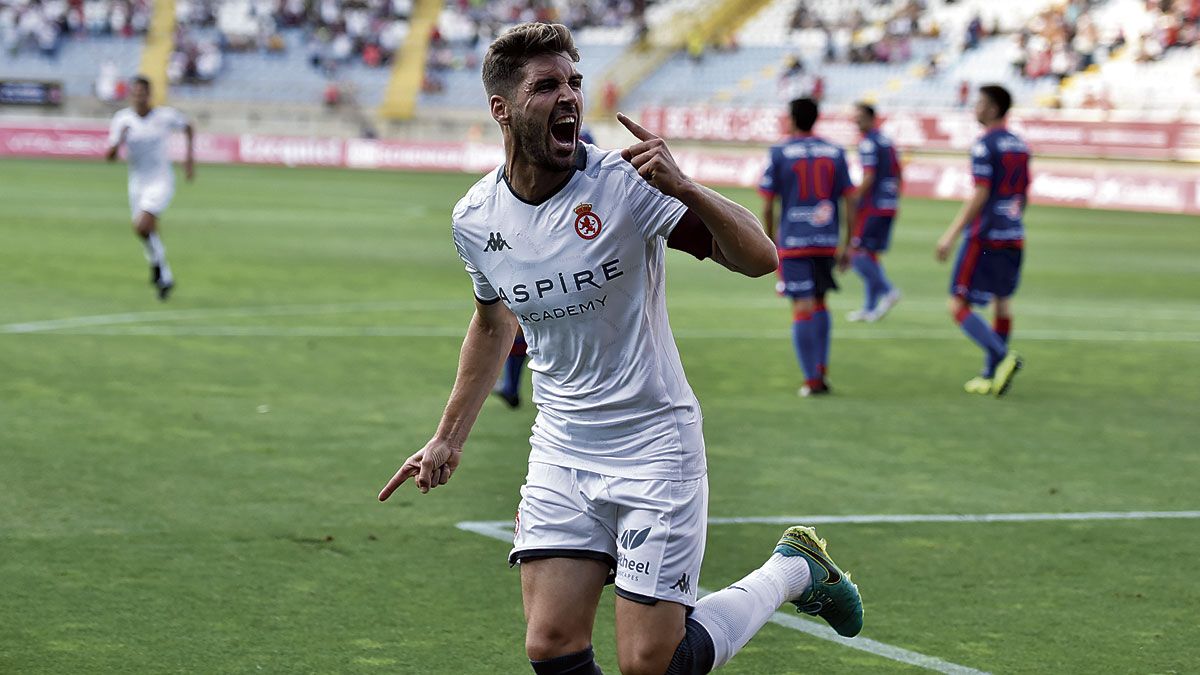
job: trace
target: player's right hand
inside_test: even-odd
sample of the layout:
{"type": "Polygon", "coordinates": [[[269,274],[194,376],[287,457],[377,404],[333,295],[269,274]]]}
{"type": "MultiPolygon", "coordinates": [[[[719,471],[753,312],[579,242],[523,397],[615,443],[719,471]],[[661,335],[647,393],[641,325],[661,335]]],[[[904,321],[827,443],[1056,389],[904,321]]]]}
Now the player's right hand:
{"type": "Polygon", "coordinates": [[[430,440],[422,449],[408,458],[385,486],[378,496],[379,501],[386,501],[397,488],[407,480],[415,476],[418,489],[424,494],[434,487],[446,484],[456,469],[461,458],[462,449],[453,447],[445,441],[434,438],[430,440]]]}

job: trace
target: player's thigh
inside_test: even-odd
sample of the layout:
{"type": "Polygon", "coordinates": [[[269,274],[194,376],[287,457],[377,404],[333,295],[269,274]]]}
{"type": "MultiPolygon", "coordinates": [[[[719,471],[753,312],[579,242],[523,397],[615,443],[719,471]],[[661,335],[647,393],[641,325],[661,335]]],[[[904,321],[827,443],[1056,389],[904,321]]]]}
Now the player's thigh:
{"type": "Polygon", "coordinates": [[[601,561],[584,558],[544,558],[523,561],[520,567],[524,611],[527,624],[526,649],[529,659],[542,660],[580,651],[590,645],[596,610],[604,585],[610,574],[610,565],[601,561]]]}
{"type": "Polygon", "coordinates": [[[618,596],[616,600],[616,626],[618,661],[621,674],[629,675],[642,673],[660,675],[665,672],[677,647],[684,638],[687,609],[683,604],[661,600],[652,605],[618,596]]]}
{"type": "Polygon", "coordinates": [[[616,508],[593,498],[602,488],[602,478],[588,472],[532,461],[521,492],[514,543],[508,562],[520,564],[523,595],[528,626],[526,641],[527,654],[533,659],[550,658],[579,651],[590,644],[596,606],[605,583],[611,579],[616,563],[616,508]]]}
{"type": "Polygon", "coordinates": [[[687,607],[694,607],[697,601],[700,568],[706,540],[708,490],[706,477],[681,481],[616,479],[610,485],[610,494],[618,506],[617,618],[618,655],[623,673],[663,672],[683,635],[687,607]]]}

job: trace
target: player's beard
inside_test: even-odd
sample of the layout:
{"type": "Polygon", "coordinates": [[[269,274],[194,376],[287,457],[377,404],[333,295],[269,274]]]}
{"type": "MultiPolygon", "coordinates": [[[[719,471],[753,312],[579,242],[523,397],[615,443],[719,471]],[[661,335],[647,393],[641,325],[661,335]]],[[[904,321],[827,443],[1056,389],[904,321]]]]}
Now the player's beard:
{"type": "Polygon", "coordinates": [[[564,156],[553,153],[550,146],[552,141],[548,120],[543,119],[539,120],[529,115],[517,114],[512,116],[511,127],[517,151],[531,164],[541,169],[551,172],[561,172],[570,170],[574,164],[574,153],[564,156]]]}

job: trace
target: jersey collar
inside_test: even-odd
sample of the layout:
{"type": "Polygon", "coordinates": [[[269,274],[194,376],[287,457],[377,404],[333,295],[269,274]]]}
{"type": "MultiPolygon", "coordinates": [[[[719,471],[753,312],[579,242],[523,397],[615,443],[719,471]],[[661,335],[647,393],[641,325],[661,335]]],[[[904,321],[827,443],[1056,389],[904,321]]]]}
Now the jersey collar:
{"type": "Polygon", "coordinates": [[[512,196],[523,203],[533,206],[540,206],[556,196],[571,180],[577,171],[584,171],[587,166],[587,152],[582,143],[577,143],[572,171],[565,177],[563,181],[538,202],[527,201],[515,192],[509,182],[503,165],[498,169],[497,182],[503,181],[512,196]]]}

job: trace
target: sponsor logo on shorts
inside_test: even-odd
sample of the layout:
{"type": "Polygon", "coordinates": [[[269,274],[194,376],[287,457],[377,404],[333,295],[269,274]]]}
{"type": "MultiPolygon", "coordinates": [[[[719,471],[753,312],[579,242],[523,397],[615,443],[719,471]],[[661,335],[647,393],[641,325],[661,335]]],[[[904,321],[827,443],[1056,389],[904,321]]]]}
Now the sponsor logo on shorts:
{"type": "Polygon", "coordinates": [[[625,555],[618,550],[617,563],[617,571],[620,576],[634,580],[638,580],[640,574],[650,574],[652,568],[650,562],[636,560],[625,555]]]}
{"type": "Polygon", "coordinates": [[[648,527],[640,530],[629,529],[623,532],[620,537],[620,545],[624,548],[630,550],[636,549],[642,545],[646,540],[651,532],[652,528],[648,527]]]}

